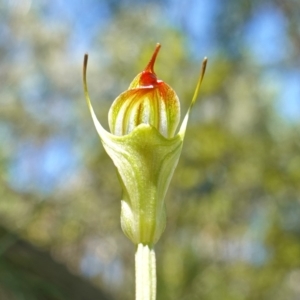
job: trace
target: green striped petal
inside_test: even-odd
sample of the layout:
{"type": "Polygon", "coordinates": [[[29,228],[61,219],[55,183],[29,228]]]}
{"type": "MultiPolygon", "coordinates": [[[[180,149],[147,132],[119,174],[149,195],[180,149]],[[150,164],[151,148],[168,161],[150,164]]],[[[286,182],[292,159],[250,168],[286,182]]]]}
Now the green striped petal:
{"type": "Polygon", "coordinates": [[[136,76],[130,85],[129,89],[116,98],[109,111],[108,120],[111,133],[118,135],[125,135],[131,132],[136,127],[141,124],[148,124],[154,126],[165,137],[170,138],[174,136],[180,119],[180,105],[179,100],[174,90],[168,85],[161,80],[157,79],[156,75],[153,69],[157,54],[161,46],[158,44],[149,63],[143,72],[136,76]]]}

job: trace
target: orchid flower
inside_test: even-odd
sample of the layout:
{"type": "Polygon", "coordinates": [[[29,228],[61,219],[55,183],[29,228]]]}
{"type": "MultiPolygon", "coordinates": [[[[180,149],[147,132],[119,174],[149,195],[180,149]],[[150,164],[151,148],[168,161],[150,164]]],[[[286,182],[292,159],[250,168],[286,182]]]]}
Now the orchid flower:
{"type": "Polygon", "coordinates": [[[166,216],[164,199],[169,185],[180,156],[189,116],[191,108],[196,100],[205,71],[207,59],[203,60],[200,76],[192,101],[177,134],[176,130],[180,119],[180,103],[175,91],[163,81],[158,79],[154,71],[154,65],[161,46],[157,44],[154,52],[146,68],[134,78],[127,90],[119,95],[113,102],[108,114],[108,120],[110,131],[105,130],[98,120],[92,106],[88,93],[86,73],[88,58],[87,53],[84,58],[83,79],[85,96],[94,124],[104,147],[117,169],[123,192],[121,203],[121,227],[126,236],[137,246],[136,259],[136,299],[145,300],[155,300],[156,291],[155,258],[153,246],[159,239],[165,228],[166,216]],[[147,281],[151,282],[147,288],[147,281]]]}

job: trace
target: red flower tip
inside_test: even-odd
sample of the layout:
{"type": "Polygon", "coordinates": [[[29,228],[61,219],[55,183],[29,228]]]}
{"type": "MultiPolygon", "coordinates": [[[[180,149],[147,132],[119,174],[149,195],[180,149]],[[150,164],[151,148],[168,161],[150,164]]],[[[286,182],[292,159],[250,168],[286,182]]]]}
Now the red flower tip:
{"type": "Polygon", "coordinates": [[[154,66],[157,55],[161,47],[162,46],[158,43],[157,42],[156,47],[152,56],[147,66],[144,71],[144,72],[148,72],[156,74],[154,72],[154,66]]]}
{"type": "Polygon", "coordinates": [[[161,47],[162,46],[158,43],[157,43],[153,54],[148,64],[142,73],[139,82],[140,86],[145,86],[154,85],[158,84],[156,75],[154,71],[154,66],[156,59],[156,58],[161,47]]]}

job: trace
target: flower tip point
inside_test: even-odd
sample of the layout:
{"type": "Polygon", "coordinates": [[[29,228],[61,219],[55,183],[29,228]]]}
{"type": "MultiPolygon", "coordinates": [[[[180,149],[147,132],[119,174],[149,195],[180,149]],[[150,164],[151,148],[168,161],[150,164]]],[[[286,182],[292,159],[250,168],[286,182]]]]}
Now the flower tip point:
{"type": "Polygon", "coordinates": [[[205,74],[208,60],[209,59],[205,56],[203,60],[201,70],[200,81],[201,83],[203,79],[205,74]]]}
{"type": "Polygon", "coordinates": [[[88,55],[86,52],[84,55],[84,63],[83,64],[84,70],[86,70],[88,62],[88,55]]]}
{"type": "Polygon", "coordinates": [[[161,45],[162,44],[158,43],[157,42],[156,47],[150,60],[144,71],[145,72],[155,73],[154,72],[154,66],[156,59],[156,58],[161,47],[161,45]]]}

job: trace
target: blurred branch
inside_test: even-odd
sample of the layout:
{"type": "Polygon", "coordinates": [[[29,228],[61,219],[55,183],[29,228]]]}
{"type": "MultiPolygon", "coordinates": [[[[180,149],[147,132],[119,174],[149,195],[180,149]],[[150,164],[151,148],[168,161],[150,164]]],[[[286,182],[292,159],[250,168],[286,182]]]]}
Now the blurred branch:
{"type": "Polygon", "coordinates": [[[0,226],[0,240],[1,244],[0,255],[0,263],[2,267],[0,273],[0,289],[4,288],[16,294],[21,294],[26,298],[34,299],[63,300],[67,299],[78,300],[93,300],[97,299],[102,300],[106,300],[113,299],[83,279],[69,272],[65,266],[54,261],[48,252],[43,251],[22,240],[8,231],[8,230],[0,226]],[[34,296],[28,296],[27,293],[33,293],[34,296]]]}

